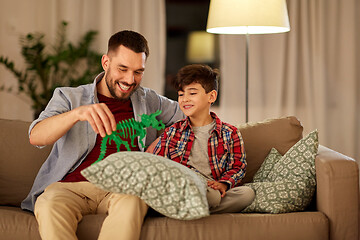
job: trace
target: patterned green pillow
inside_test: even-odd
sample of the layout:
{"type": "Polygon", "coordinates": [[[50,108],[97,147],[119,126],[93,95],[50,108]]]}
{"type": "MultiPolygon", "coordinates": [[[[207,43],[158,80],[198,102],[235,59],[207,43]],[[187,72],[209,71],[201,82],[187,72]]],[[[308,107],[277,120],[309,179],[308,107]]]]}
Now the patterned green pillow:
{"type": "MultiPolygon", "coordinates": [[[[271,169],[267,176],[263,178],[262,182],[256,182],[244,184],[253,188],[256,193],[255,200],[242,212],[286,213],[284,212],[303,211],[310,203],[316,187],[315,159],[318,148],[318,132],[315,130],[295,144],[284,156],[273,164],[273,161],[268,161],[267,163],[274,166],[272,168],[264,166],[263,169],[271,169]]],[[[275,153],[270,151],[269,155],[275,153]]]]}
{"type": "Polygon", "coordinates": [[[278,181],[285,179],[296,181],[301,180],[305,178],[314,179],[314,184],[316,176],[315,167],[315,159],[318,149],[318,133],[316,129],[298,142],[285,153],[283,157],[274,165],[273,169],[268,176],[268,180],[273,182],[278,181]]]}
{"type": "Polygon", "coordinates": [[[108,191],[135,195],[142,199],[152,208],[162,214],[171,218],[186,220],[201,218],[209,215],[208,205],[206,195],[206,184],[195,172],[180,164],[163,157],[143,152],[124,152],[113,153],[103,160],[83,170],[81,174],[92,183],[101,188],[108,191]]]}
{"type": "Polygon", "coordinates": [[[309,178],[302,181],[298,181],[294,182],[290,180],[284,180],[277,182],[263,182],[249,183],[245,185],[252,187],[256,192],[256,196],[252,204],[242,211],[245,212],[253,212],[272,213],[276,214],[289,212],[300,211],[304,210],[310,203],[314,192],[314,187],[312,182],[309,178]]]}
{"type": "Polygon", "coordinates": [[[269,174],[272,170],[275,164],[281,159],[282,155],[274,148],[272,148],[270,152],[267,156],[259,169],[256,173],[253,178],[253,182],[264,182],[268,180],[268,176],[269,174]]]}

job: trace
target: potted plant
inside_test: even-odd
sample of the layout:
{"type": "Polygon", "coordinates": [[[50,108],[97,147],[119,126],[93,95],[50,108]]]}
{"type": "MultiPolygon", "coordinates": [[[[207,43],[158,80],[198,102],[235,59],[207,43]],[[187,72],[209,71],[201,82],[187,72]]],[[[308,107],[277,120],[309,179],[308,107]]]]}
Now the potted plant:
{"type": "Polygon", "coordinates": [[[66,40],[66,28],[68,23],[64,21],[60,25],[56,41],[53,46],[47,47],[44,40],[45,35],[41,33],[31,33],[20,37],[21,53],[26,65],[25,70],[20,70],[16,68],[14,62],[3,56],[0,56],[0,64],[4,65],[7,69],[13,73],[17,79],[18,83],[17,91],[14,91],[12,87],[0,86],[0,90],[18,94],[25,93],[32,101],[31,105],[35,112],[35,118],[45,108],[52,95],[55,88],[61,86],[69,86],[73,87],[92,82],[96,74],[102,71],[101,62],[101,54],[90,49],[97,33],[96,31],[89,31],[84,34],[76,45],[75,45],[66,40]]]}

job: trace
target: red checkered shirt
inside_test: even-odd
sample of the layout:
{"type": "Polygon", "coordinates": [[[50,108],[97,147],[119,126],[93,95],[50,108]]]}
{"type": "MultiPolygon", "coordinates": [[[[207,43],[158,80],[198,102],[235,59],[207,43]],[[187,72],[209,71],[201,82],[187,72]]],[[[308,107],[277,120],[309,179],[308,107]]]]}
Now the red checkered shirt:
{"type": "MultiPolygon", "coordinates": [[[[229,124],[223,122],[217,117],[215,113],[211,112],[211,116],[216,120],[216,127],[211,133],[208,143],[208,149],[209,161],[212,174],[213,177],[216,181],[228,183],[230,187],[238,186],[245,175],[246,167],[245,153],[243,140],[240,131],[235,127],[229,124]]],[[[188,163],[190,153],[195,136],[191,126],[189,118],[187,118],[177,122],[171,126],[165,129],[164,133],[161,135],[160,140],[153,150],[153,154],[164,156],[172,160],[182,164],[190,168],[192,168],[188,163]]]]}

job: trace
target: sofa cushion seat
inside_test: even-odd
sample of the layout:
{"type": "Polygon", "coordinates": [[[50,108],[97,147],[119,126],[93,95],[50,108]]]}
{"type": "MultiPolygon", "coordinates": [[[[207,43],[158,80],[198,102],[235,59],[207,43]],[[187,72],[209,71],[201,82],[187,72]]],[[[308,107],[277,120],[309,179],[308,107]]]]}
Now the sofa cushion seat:
{"type": "Polygon", "coordinates": [[[141,236],[141,240],[158,239],[169,239],[173,240],[194,239],[241,239],[262,240],[267,239],[286,240],[290,239],[297,240],[311,239],[312,240],[329,239],[329,222],[326,216],[320,212],[299,212],[295,213],[275,214],[260,214],[256,213],[250,214],[243,214],[239,213],[233,214],[215,214],[201,219],[186,221],[177,220],[163,217],[158,217],[146,218],[142,229],[141,236]],[[231,231],[222,231],[221,224],[226,224],[226,229],[231,229],[231,231]]]}
{"type": "MultiPolygon", "coordinates": [[[[141,240],[163,239],[182,240],[186,236],[192,239],[238,239],[240,235],[245,239],[274,239],[281,240],[290,238],[296,240],[310,239],[312,240],[329,239],[329,222],[327,217],[321,212],[298,212],[296,213],[274,214],[215,214],[201,219],[184,221],[165,217],[147,216],[142,227],[141,240]],[[225,223],[228,229],[233,229],[229,232],[219,231],[219,223],[225,223]],[[258,226],[261,226],[262,231],[258,231],[258,226]]],[[[37,223],[33,214],[15,207],[0,206],[0,222],[2,239],[23,239],[23,236],[28,236],[28,239],[36,240],[40,238],[37,227],[37,223]]],[[[97,239],[105,214],[97,214],[95,215],[86,215],[79,224],[77,232],[77,236],[81,239],[88,240],[97,239]]]]}
{"type": "MultiPolygon", "coordinates": [[[[17,207],[0,206],[0,212],[1,210],[0,219],[0,239],[13,240],[24,239],[24,236],[27,236],[27,239],[36,240],[41,240],[38,229],[38,225],[34,214],[28,211],[24,211],[17,207]]],[[[107,214],[94,214],[84,216],[78,226],[77,235],[79,239],[90,240],[96,240],[98,236],[103,222],[107,214]]]]}
{"type": "Polygon", "coordinates": [[[8,239],[6,240],[15,239],[13,240],[19,239],[23,239],[24,236],[28,236],[28,239],[41,239],[38,230],[38,225],[34,216],[32,212],[24,211],[17,207],[4,206],[0,206],[0,212],[1,210],[0,219],[1,239],[8,239]]]}

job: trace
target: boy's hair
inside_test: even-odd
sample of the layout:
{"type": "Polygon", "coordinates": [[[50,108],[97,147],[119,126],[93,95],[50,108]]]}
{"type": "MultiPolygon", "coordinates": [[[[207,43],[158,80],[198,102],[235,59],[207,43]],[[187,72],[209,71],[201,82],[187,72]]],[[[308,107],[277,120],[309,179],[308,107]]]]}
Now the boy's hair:
{"type": "Polygon", "coordinates": [[[111,52],[115,52],[120,45],[122,45],[128,48],[137,53],[145,52],[146,58],[149,56],[149,49],[147,41],[144,36],[136,32],[128,30],[125,30],[123,31],[118,32],[111,36],[108,42],[108,53],[111,52]]]}
{"type": "Polygon", "coordinates": [[[201,64],[192,64],[182,67],[178,72],[175,80],[174,81],[174,86],[177,91],[182,91],[184,87],[192,83],[199,83],[204,88],[206,93],[208,93],[213,90],[218,91],[218,84],[219,72],[217,69],[213,69],[207,65],[201,64]]]}

